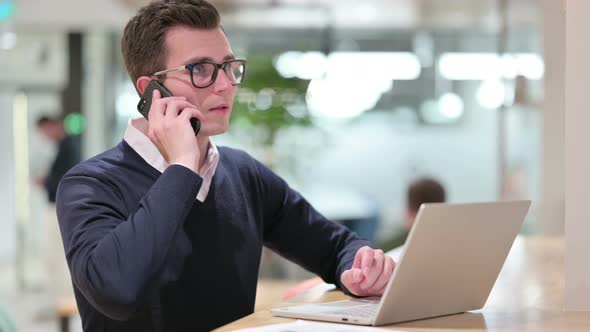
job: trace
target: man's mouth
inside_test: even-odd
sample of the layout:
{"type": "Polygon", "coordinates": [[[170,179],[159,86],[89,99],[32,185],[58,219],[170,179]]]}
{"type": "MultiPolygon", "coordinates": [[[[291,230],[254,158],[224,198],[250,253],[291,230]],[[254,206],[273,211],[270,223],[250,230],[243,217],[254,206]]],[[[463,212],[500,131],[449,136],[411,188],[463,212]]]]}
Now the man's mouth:
{"type": "Polygon", "coordinates": [[[223,105],[219,105],[215,107],[209,109],[209,111],[227,111],[229,108],[229,106],[225,104],[221,104],[223,105]]]}

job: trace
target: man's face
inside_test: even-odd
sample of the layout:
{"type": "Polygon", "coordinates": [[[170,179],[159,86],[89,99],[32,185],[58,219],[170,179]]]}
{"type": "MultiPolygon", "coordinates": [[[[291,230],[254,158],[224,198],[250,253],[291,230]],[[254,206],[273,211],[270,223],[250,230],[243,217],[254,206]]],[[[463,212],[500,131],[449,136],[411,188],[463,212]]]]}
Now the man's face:
{"type": "Polygon", "coordinates": [[[39,126],[40,131],[44,137],[45,137],[50,140],[55,142],[59,142],[60,138],[60,130],[59,125],[56,124],[51,122],[46,122],[39,126]]]}
{"type": "Polygon", "coordinates": [[[409,206],[408,205],[406,212],[406,227],[407,229],[411,229],[414,223],[415,219],[417,215],[417,211],[416,211],[409,206]]]}
{"type": "MultiPolygon", "coordinates": [[[[206,120],[201,126],[201,135],[210,136],[221,134],[228,130],[230,116],[237,87],[231,84],[223,70],[219,70],[215,82],[207,88],[197,88],[192,85],[189,70],[184,70],[167,73],[163,82],[174,96],[184,96],[205,116],[206,120]]],[[[200,61],[208,61],[220,64],[234,58],[230,45],[223,31],[219,28],[207,30],[178,26],[168,30],[165,36],[165,46],[167,54],[165,69],[172,68],[200,61]]]]}

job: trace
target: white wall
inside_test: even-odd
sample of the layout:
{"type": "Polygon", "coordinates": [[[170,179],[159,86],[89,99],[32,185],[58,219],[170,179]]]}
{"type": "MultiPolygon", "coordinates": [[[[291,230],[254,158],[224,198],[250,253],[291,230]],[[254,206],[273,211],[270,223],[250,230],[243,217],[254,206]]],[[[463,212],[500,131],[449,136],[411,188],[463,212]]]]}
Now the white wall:
{"type": "Polygon", "coordinates": [[[565,187],[565,154],[564,149],[565,131],[565,15],[562,2],[553,0],[544,0],[544,24],[545,88],[543,115],[544,119],[542,141],[543,140],[541,214],[538,232],[542,234],[553,235],[562,235],[564,231],[565,187]]]}
{"type": "Polygon", "coordinates": [[[29,148],[29,190],[28,205],[29,209],[28,213],[29,219],[23,227],[25,234],[23,240],[26,259],[30,261],[37,261],[45,258],[44,253],[47,247],[47,222],[54,219],[48,219],[48,204],[46,191],[41,187],[33,183],[36,177],[46,175],[57,152],[57,146],[46,138],[42,136],[36,127],[36,122],[40,115],[60,115],[62,106],[61,103],[61,96],[58,92],[47,91],[45,92],[31,92],[26,95],[27,99],[28,126],[29,130],[28,136],[29,148]]]}
{"type": "Polygon", "coordinates": [[[86,34],[83,43],[83,59],[85,75],[82,85],[83,103],[83,113],[86,118],[86,129],[82,139],[82,143],[83,159],[87,159],[104,151],[110,146],[108,137],[111,133],[111,127],[109,124],[112,119],[113,110],[109,101],[109,96],[107,90],[114,81],[112,74],[109,70],[109,60],[108,56],[110,49],[106,33],[93,31],[86,34]]]}
{"type": "Polygon", "coordinates": [[[2,177],[0,192],[0,208],[3,218],[0,224],[0,260],[6,259],[12,261],[17,253],[27,261],[42,254],[45,240],[46,195],[43,189],[34,185],[35,177],[43,175],[47,172],[50,163],[55,154],[55,146],[36,131],[36,120],[40,114],[59,114],[61,110],[61,94],[67,75],[67,45],[65,35],[58,32],[37,32],[35,33],[19,33],[16,48],[8,51],[0,52],[0,90],[0,121],[0,173],[2,177]],[[17,185],[15,177],[15,133],[13,129],[14,112],[13,107],[13,96],[17,93],[26,92],[26,117],[28,132],[18,132],[23,143],[28,142],[28,151],[18,151],[20,156],[29,161],[29,166],[22,169],[25,173],[20,174],[17,185]],[[22,191],[21,195],[29,196],[20,202],[16,201],[16,186],[22,191]],[[21,237],[17,240],[17,214],[21,233],[21,237]],[[20,248],[15,251],[16,244],[20,248]],[[17,206],[23,209],[17,211],[17,206]]]}
{"type": "Polygon", "coordinates": [[[0,51],[0,84],[13,87],[31,86],[40,87],[50,87],[56,91],[64,86],[67,75],[67,41],[65,33],[45,32],[39,28],[38,32],[17,33],[17,39],[15,48],[8,51],[0,51]]]}
{"type": "Polygon", "coordinates": [[[18,29],[33,29],[59,30],[63,31],[70,30],[86,30],[90,28],[112,28],[118,30],[122,28],[134,12],[125,5],[125,1],[111,0],[53,0],[49,1],[45,0],[17,0],[15,14],[14,23],[18,29]]]}
{"type": "Polygon", "coordinates": [[[0,262],[8,261],[12,263],[15,253],[16,239],[15,197],[14,199],[14,159],[13,136],[13,98],[14,94],[12,91],[0,90],[0,184],[0,211],[2,211],[2,219],[0,222],[0,262]]]}
{"type": "Polygon", "coordinates": [[[566,103],[565,126],[565,197],[566,201],[565,214],[566,251],[565,258],[565,306],[567,310],[590,310],[590,266],[588,262],[588,254],[590,250],[590,242],[588,238],[590,231],[590,209],[588,209],[588,200],[590,196],[590,154],[587,147],[590,140],[590,132],[588,128],[590,121],[590,110],[588,106],[588,80],[590,76],[590,46],[587,35],[590,28],[588,17],[590,13],[590,1],[584,0],[571,0],[567,2],[566,17],[566,92],[565,97],[566,103]]]}

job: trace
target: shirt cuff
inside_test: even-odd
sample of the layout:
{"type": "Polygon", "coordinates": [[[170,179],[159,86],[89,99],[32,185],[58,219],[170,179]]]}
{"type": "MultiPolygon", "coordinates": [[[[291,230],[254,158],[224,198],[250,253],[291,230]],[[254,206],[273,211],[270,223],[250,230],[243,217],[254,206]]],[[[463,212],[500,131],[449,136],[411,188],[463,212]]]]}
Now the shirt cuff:
{"type": "Polygon", "coordinates": [[[182,166],[188,169],[194,173],[198,175],[198,172],[195,171],[191,169],[188,165],[178,162],[174,163],[169,165],[171,166],[173,165],[177,165],[182,166]]]}

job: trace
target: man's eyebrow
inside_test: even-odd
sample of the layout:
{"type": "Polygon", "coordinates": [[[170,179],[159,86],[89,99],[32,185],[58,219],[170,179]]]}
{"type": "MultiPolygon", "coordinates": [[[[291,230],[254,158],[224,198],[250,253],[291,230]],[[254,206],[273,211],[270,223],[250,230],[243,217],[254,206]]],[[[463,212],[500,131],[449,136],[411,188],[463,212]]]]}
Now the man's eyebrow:
{"type": "MultiPolygon", "coordinates": [[[[214,59],[206,56],[207,57],[198,57],[192,58],[186,62],[184,63],[189,63],[208,62],[214,62],[214,59]]],[[[235,58],[236,57],[232,54],[227,54],[223,59],[223,61],[234,60],[235,58]]]]}

